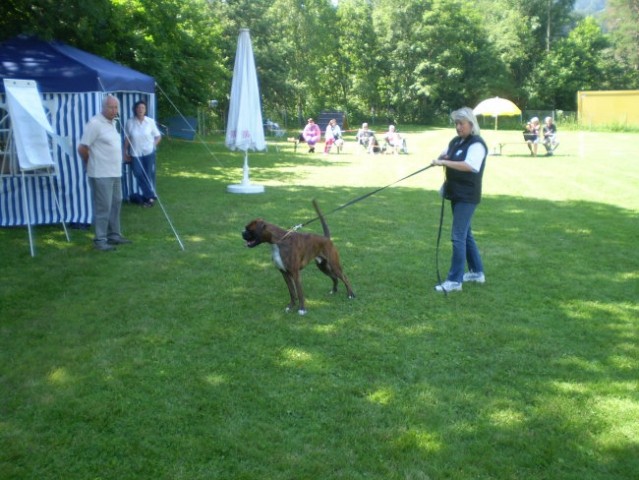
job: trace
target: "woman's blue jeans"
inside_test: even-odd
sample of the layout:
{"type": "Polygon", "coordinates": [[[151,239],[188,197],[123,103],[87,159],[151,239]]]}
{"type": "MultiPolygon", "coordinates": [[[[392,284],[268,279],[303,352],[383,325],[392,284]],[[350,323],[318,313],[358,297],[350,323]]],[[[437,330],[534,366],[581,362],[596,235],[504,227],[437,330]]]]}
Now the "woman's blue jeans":
{"type": "Polygon", "coordinates": [[[154,189],[155,179],[156,154],[154,152],[148,155],[132,158],[132,165],[133,173],[140,188],[145,201],[156,198],[154,189]]]}
{"type": "Polygon", "coordinates": [[[472,272],[483,272],[483,265],[478,248],[472,233],[471,224],[472,217],[478,204],[460,202],[451,202],[453,217],[451,236],[452,246],[452,253],[451,266],[447,278],[450,281],[462,283],[466,264],[468,264],[468,270],[472,272]]]}

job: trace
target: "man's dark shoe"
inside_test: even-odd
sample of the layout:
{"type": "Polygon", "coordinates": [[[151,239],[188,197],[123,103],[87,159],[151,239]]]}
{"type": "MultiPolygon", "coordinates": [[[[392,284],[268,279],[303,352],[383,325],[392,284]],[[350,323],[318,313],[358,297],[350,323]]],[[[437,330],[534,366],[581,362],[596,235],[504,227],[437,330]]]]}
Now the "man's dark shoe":
{"type": "Polygon", "coordinates": [[[119,245],[130,244],[133,242],[132,241],[123,237],[119,237],[115,238],[111,238],[106,241],[110,245],[119,245]]]}
{"type": "Polygon", "coordinates": [[[99,242],[101,243],[96,243],[94,244],[94,248],[99,251],[113,251],[117,248],[107,243],[99,242]]]}

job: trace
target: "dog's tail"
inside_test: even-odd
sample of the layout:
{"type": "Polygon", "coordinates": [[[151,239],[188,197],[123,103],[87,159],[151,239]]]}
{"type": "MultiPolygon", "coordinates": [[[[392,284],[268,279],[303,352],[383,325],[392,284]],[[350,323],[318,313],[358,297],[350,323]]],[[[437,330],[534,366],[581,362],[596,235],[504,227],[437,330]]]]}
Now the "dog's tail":
{"type": "Polygon", "coordinates": [[[320,210],[316,200],[314,199],[313,198],[312,202],[315,209],[321,222],[324,234],[325,237],[330,238],[330,232],[329,228],[321,211],[320,210]]]}

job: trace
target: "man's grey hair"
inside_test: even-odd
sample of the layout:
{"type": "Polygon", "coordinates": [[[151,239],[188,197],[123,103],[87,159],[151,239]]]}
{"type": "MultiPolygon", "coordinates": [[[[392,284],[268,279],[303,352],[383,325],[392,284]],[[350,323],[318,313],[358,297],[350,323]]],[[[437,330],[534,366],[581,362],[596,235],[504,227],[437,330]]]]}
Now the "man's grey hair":
{"type": "Polygon", "coordinates": [[[105,95],[102,100],[102,108],[105,108],[109,99],[115,99],[118,105],[118,107],[120,103],[118,98],[116,96],[109,94],[107,95],[105,95]]]}
{"type": "Polygon", "coordinates": [[[451,118],[453,122],[463,120],[467,121],[472,124],[471,135],[480,135],[480,128],[476,117],[471,109],[467,107],[463,107],[451,113],[451,118]]]}

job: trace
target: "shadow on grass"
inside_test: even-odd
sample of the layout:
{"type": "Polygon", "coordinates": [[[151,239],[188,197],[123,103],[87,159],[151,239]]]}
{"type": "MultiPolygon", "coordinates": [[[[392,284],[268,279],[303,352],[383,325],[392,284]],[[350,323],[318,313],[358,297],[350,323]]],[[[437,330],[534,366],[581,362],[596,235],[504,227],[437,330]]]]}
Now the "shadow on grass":
{"type": "MultiPolygon", "coordinates": [[[[371,190],[359,188],[270,187],[264,196],[219,195],[221,184],[195,176],[163,177],[167,206],[187,247],[179,252],[160,210],[124,207],[123,224],[134,243],[107,255],[90,250],[90,232],[77,232],[69,245],[56,226],[37,227],[38,258],[30,259],[25,229],[1,229],[3,321],[0,348],[4,397],[0,460],[14,478],[38,472],[38,478],[86,478],[104,466],[104,455],[119,460],[100,472],[103,478],[124,478],[136,472],[157,478],[430,478],[631,479],[639,469],[637,300],[639,262],[636,252],[636,215],[620,208],[586,202],[556,202],[510,197],[486,197],[475,216],[475,234],[483,254],[488,282],[445,297],[435,293],[435,249],[440,203],[435,192],[392,188],[327,218],[358,299],[347,301],[342,285],[337,296],[326,295],[331,283],[311,265],[303,274],[310,313],[305,318],[282,312],[288,296],[280,274],[272,267],[269,248],[245,249],[239,231],[257,215],[286,228],[314,217],[310,200],[316,197],[326,212],[371,190]]],[[[440,261],[442,277],[448,265],[450,212],[447,208],[440,261]]],[[[306,231],[320,231],[317,222],[306,231]]]]}

